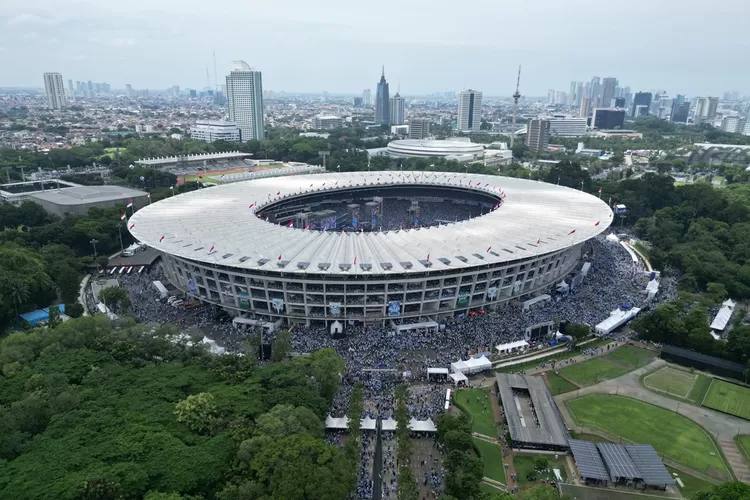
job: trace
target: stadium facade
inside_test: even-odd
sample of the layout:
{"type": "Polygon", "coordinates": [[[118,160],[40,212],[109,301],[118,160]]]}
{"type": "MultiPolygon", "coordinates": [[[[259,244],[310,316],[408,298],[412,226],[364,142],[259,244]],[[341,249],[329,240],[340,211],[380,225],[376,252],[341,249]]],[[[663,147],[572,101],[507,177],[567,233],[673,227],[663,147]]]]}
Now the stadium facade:
{"type": "Polygon", "coordinates": [[[332,173],[252,180],[204,189],[169,198],[140,209],[127,224],[134,237],[161,252],[168,279],[186,294],[220,307],[235,316],[270,321],[284,319],[291,323],[364,321],[372,324],[404,319],[415,322],[423,318],[438,320],[478,309],[493,309],[512,300],[521,300],[546,291],[577,268],[585,242],[605,230],[611,223],[611,211],[604,202],[583,192],[551,184],[505,177],[429,172],[372,172],[368,173],[332,173]],[[409,227],[396,227],[385,211],[399,203],[412,203],[406,216],[409,227]],[[429,228],[420,224],[419,205],[437,212],[429,228]],[[465,215],[465,220],[446,220],[454,210],[465,215]],[[390,229],[381,225],[390,220],[390,229]]]}

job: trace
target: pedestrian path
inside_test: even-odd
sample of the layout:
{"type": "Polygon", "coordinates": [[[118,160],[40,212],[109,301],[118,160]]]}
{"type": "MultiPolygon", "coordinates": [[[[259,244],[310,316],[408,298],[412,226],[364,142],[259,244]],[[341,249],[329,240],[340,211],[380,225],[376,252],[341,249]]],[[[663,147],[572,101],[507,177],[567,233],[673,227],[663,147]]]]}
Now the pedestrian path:
{"type": "Polygon", "coordinates": [[[737,479],[747,484],[750,484],[750,469],[745,462],[741,453],[733,440],[722,439],[719,442],[720,447],[731,467],[737,479]]]}

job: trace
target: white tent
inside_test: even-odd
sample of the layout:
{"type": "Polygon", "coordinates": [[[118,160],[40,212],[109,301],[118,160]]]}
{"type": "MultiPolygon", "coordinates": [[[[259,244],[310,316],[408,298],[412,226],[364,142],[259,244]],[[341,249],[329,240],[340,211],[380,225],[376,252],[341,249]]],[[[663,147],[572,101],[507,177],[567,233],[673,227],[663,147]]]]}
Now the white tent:
{"type": "Polygon", "coordinates": [[[382,430],[385,431],[395,431],[397,427],[397,422],[392,418],[388,418],[390,419],[382,420],[381,425],[382,430]]]}
{"type": "Polygon", "coordinates": [[[451,389],[446,389],[445,405],[445,409],[446,411],[450,408],[451,394],[451,389]]]}
{"type": "Polygon", "coordinates": [[[507,343],[498,345],[495,347],[499,354],[509,354],[515,351],[521,351],[525,350],[529,347],[529,343],[524,340],[519,340],[507,343]]]}
{"type": "Polygon", "coordinates": [[[538,296],[531,299],[527,300],[522,303],[522,308],[524,311],[530,309],[533,305],[551,300],[551,296],[547,294],[543,294],[538,296]]]}
{"type": "Polygon", "coordinates": [[[625,324],[636,316],[640,312],[640,308],[634,307],[628,310],[617,309],[611,312],[610,316],[608,318],[596,325],[595,332],[602,335],[608,335],[621,326],[625,324]]]}
{"type": "Polygon", "coordinates": [[[455,386],[462,382],[467,384],[468,379],[463,373],[459,372],[455,372],[455,373],[450,374],[450,377],[453,381],[455,386]]]}
{"type": "Polygon", "coordinates": [[[453,372],[460,372],[464,374],[472,374],[491,369],[492,366],[490,361],[484,355],[478,358],[470,358],[466,361],[462,361],[460,360],[451,364],[451,368],[453,372]]]}
{"type": "Polygon", "coordinates": [[[328,415],[325,420],[325,429],[338,429],[340,430],[347,429],[349,420],[346,416],[339,418],[334,418],[330,415],[328,415]]]}
{"type": "Polygon", "coordinates": [[[649,299],[653,298],[659,290],[659,286],[660,286],[658,281],[654,279],[654,280],[649,281],[645,289],[649,299]]]}
{"type": "Polygon", "coordinates": [[[459,361],[452,363],[451,364],[451,368],[452,372],[457,373],[457,372],[462,373],[468,370],[468,366],[466,362],[459,360],[459,361]]]}
{"type": "Polygon", "coordinates": [[[410,421],[409,426],[410,430],[417,432],[437,432],[436,426],[432,420],[428,418],[427,420],[417,420],[413,418],[410,421]]]}
{"type": "Polygon", "coordinates": [[[591,263],[589,262],[585,262],[587,263],[584,263],[581,269],[581,274],[585,277],[586,277],[591,267],[591,263]]]}
{"type": "Polygon", "coordinates": [[[360,426],[362,430],[375,430],[376,428],[376,420],[375,420],[371,418],[367,417],[361,420],[360,426]]]}
{"type": "Polygon", "coordinates": [[[210,339],[204,335],[202,342],[206,347],[211,354],[222,355],[226,353],[226,349],[218,345],[215,340],[210,339]]]}
{"type": "Polygon", "coordinates": [[[726,327],[730,319],[736,305],[731,299],[727,299],[727,300],[723,302],[721,308],[712,322],[710,326],[711,330],[723,331],[726,327]]]}
{"type": "Polygon", "coordinates": [[[446,376],[449,374],[449,370],[446,368],[428,368],[427,370],[428,376],[431,375],[441,375],[446,376]]]}

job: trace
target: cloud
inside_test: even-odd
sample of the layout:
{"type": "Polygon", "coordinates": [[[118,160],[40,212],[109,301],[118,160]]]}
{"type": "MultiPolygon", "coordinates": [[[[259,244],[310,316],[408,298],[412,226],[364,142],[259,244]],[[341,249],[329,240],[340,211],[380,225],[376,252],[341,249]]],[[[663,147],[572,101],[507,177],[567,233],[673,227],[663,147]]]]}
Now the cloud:
{"type": "Polygon", "coordinates": [[[61,23],[61,19],[53,17],[45,17],[30,13],[23,13],[11,18],[7,21],[7,25],[13,26],[18,25],[52,25],[61,23]]]}
{"type": "Polygon", "coordinates": [[[111,46],[118,47],[132,47],[136,45],[136,40],[133,38],[118,38],[108,42],[111,46]]]}

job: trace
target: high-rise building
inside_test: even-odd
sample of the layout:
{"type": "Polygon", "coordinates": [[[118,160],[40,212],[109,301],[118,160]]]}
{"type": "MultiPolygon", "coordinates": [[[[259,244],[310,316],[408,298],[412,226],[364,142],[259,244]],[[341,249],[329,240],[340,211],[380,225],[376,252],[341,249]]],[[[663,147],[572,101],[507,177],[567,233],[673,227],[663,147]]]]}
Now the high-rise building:
{"type": "Polygon", "coordinates": [[[585,135],[587,130],[587,119],[583,117],[574,117],[562,115],[553,115],[551,118],[544,118],[550,122],[550,135],[560,137],[577,137],[585,135]]]}
{"type": "Polygon", "coordinates": [[[132,87],[130,84],[126,84],[126,95],[128,98],[132,98],[135,95],[132,87]]]}
{"type": "Polygon", "coordinates": [[[587,118],[589,114],[590,106],[590,96],[586,95],[582,98],[579,115],[580,117],[587,118]]]}
{"type": "Polygon", "coordinates": [[[740,133],[744,130],[745,120],[737,116],[728,116],[723,118],[722,123],[722,130],[729,133],[740,133]]]}
{"type": "Polygon", "coordinates": [[[671,108],[670,121],[680,123],[685,123],[687,122],[690,106],[690,101],[674,99],[671,108]]]}
{"type": "Polygon", "coordinates": [[[592,127],[602,130],[610,130],[620,128],[624,126],[625,113],[625,109],[603,108],[595,108],[592,115],[591,124],[592,127]]]}
{"type": "Polygon", "coordinates": [[[716,114],[719,100],[718,97],[700,97],[695,99],[693,122],[697,124],[712,120],[716,117],[716,114]]]}
{"type": "Polygon", "coordinates": [[[590,83],[590,88],[589,95],[591,104],[597,102],[597,99],[601,97],[601,88],[600,77],[594,76],[590,83]]]}
{"type": "Polygon", "coordinates": [[[68,96],[70,97],[74,97],[75,95],[75,90],[74,88],[72,79],[69,79],[68,82],[68,96]]]}
{"type": "Polygon", "coordinates": [[[392,125],[401,125],[405,124],[405,100],[401,97],[398,91],[389,101],[390,111],[389,109],[390,123],[392,125]]]}
{"type": "Polygon", "coordinates": [[[567,102],[567,94],[563,91],[557,91],[556,90],[553,104],[558,105],[565,105],[567,102]]]}
{"type": "Polygon", "coordinates": [[[636,117],[647,115],[649,108],[651,104],[652,94],[648,92],[636,92],[633,102],[632,116],[638,118],[636,117]],[[640,106],[646,106],[643,108],[637,108],[640,106]],[[642,112],[645,109],[645,113],[642,112]],[[639,114],[639,109],[641,110],[639,114]]]}
{"type": "Polygon", "coordinates": [[[578,81],[580,82],[577,82],[576,93],[574,105],[580,107],[583,98],[584,92],[584,86],[583,82],[578,81]]]}
{"type": "Polygon", "coordinates": [[[625,104],[626,100],[625,97],[617,97],[613,99],[613,103],[615,108],[625,108],[625,104]]]}
{"type": "Polygon", "coordinates": [[[567,97],[568,98],[567,105],[572,106],[574,106],[576,102],[577,82],[573,81],[572,81],[570,85],[570,89],[568,94],[567,97]]]}
{"type": "Polygon", "coordinates": [[[264,115],[262,81],[262,72],[253,69],[243,60],[234,61],[234,69],[226,76],[227,96],[227,104],[229,121],[236,123],[241,132],[241,141],[264,139],[264,115]]]}
{"type": "Polygon", "coordinates": [[[62,75],[59,73],[49,72],[43,74],[48,106],[51,109],[60,110],[66,107],[66,98],[62,75]]]}
{"type": "Polygon", "coordinates": [[[369,89],[364,89],[362,93],[362,97],[363,103],[365,106],[369,106],[372,104],[371,97],[371,90],[369,89]]]}
{"type": "Polygon", "coordinates": [[[457,130],[463,132],[479,132],[481,124],[481,113],[483,94],[479,91],[469,89],[464,91],[460,92],[458,100],[458,111],[457,130]]]}
{"type": "Polygon", "coordinates": [[[94,96],[94,90],[93,83],[90,79],[88,82],[87,80],[87,91],[86,96],[90,98],[94,96]]]}
{"type": "Polygon", "coordinates": [[[546,148],[548,144],[550,132],[550,121],[543,119],[531,119],[528,123],[526,137],[526,146],[531,152],[538,153],[543,152],[546,148]]]}
{"type": "Polygon", "coordinates": [[[429,136],[429,132],[430,120],[423,118],[410,118],[409,123],[409,139],[424,139],[429,136]]]}
{"type": "Polygon", "coordinates": [[[618,82],[616,78],[612,77],[605,77],[602,82],[602,96],[600,104],[603,108],[607,108],[612,106],[612,102],[616,95],[616,89],[618,82]]]}
{"type": "Polygon", "coordinates": [[[390,124],[390,109],[389,86],[384,75],[384,66],[383,66],[380,80],[377,85],[375,107],[375,124],[390,124]]]}

